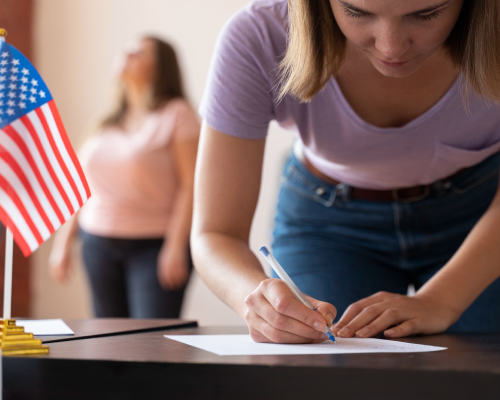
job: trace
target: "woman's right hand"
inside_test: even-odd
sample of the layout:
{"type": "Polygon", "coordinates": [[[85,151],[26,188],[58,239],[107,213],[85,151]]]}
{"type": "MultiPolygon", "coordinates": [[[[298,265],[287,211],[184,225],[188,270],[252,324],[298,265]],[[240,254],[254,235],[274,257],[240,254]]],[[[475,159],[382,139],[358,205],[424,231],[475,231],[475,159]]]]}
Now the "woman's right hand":
{"type": "Polygon", "coordinates": [[[265,279],[245,300],[247,310],[245,318],[249,328],[251,338],[256,342],[271,343],[316,343],[329,339],[323,332],[327,325],[331,326],[336,315],[336,310],[334,306],[328,303],[322,302],[307,296],[308,300],[315,309],[315,311],[305,306],[294,297],[285,283],[278,279],[265,279]]]}
{"type": "Polygon", "coordinates": [[[56,242],[52,248],[49,256],[48,263],[51,275],[53,279],[60,283],[65,283],[68,279],[71,269],[71,255],[69,250],[64,246],[58,246],[56,242]]]}

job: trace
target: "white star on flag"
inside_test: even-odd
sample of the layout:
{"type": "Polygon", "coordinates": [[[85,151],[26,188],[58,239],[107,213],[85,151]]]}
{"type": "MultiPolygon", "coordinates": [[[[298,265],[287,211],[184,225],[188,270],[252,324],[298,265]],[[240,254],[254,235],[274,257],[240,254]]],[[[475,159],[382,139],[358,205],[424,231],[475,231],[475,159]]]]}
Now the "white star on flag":
{"type": "Polygon", "coordinates": [[[21,102],[18,103],[18,106],[22,109],[26,108],[26,103],[21,101],[21,102]]]}
{"type": "Polygon", "coordinates": [[[0,69],[0,73],[6,73],[7,72],[7,68],[3,67],[1,68],[0,69]]]}
{"type": "Polygon", "coordinates": [[[29,75],[29,70],[25,68],[23,68],[21,72],[25,75],[29,75]]]}
{"type": "Polygon", "coordinates": [[[40,89],[39,94],[41,98],[45,98],[46,96],[45,92],[41,90],[40,89]]]}
{"type": "Polygon", "coordinates": [[[16,67],[12,67],[11,70],[12,73],[18,73],[19,71],[20,70],[16,67]]]}
{"type": "Polygon", "coordinates": [[[36,99],[33,95],[29,97],[30,102],[35,103],[36,101],[36,99]]]}
{"type": "Polygon", "coordinates": [[[24,83],[28,83],[28,78],[24,76],[22,78],[21,76],[21,81],[24,83]]]}
{"type": "Polygon", "coordinates": [[[0,82],[2,82],[6,80],[6,77],[4,76],[0,76],[0,82]]]}
{"type": "Polygon", "coordinates": [[[31,83],[33,86],[37,86],[38,85],[38,81],[34,79],[33,80],[32,78],[31,83]]]}
{"type": "Polygon", "coordinates": [[[8,93],[8,95],[11,99],[12,98],[16,97],[16,94],[15,93],[11,91],[11,92],[8,93]]]}
{"type": "Polygon", "coordinates": [[[27,86],[25,85],[21,85],[20,90],[23,91],[23,92],[28,90],[27,86]]]}
{"type": "Polygon", "coordinates": [[[18,96],[23,100],[26,100],[27,98],[26,94],[22,93],[18,96]]]}
{"type": "Polygon", "coordinates": [[[18,65],[20,64],[20,60],[16,59],[13,59],[12,62],[13,65],[18,65]]]}
{"type": "Polygon", "coordinates": [[[15,102],[12,100],[8,100],[7,103],[9,107],[11,107],[15,106],[15,102]]]}
{"type": "Polygon", "coordinates": [[[7,108],[7,114],[9,115],[13,115],[14,114],[14,110],[9,108],[8,110],[7,108]]]}
{"type": "Polygon", "coordinates": [[[2,52],[2,53],[1,57],[4,58],[8,56],[8,52],[2,52]]]}
{"type": "Polygon", "coordinates": [[[4,90],[5,88],[5,84],[0,84],[0,90],[4,90]]]}
{"type": "Polygon", "coordinates": [[[17,81],[18,80],[17,76],[13,75],[12,75],[8,78],[12,81],[17,81]]]}
{"type": "Polygon", "coordinates": [[[15,84],[11,83],[9,86],[10,89],[13,90],[17,89],[17,86],[15,84]]]}
{"type": "Polygon", "coordinates": [[[32,94],[37,94],[37,89],[33,88],[31,88],[30,91],[32,94]]]}
{"type": "Polygon", "coordinates": [[[0,65],[4,66],[8,64],[8,61],[6,60],[2,60],[1,62],[0,60],[0,65]]]}

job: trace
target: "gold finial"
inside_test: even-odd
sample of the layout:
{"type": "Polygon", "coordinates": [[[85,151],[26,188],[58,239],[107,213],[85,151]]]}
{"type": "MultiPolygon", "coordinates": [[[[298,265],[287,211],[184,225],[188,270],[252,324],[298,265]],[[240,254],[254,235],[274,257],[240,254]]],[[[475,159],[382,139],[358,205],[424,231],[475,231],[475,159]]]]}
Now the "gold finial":
{"type": "Polygon", "coordinates": [[[7,31],[5,29],[1,28],[0,29],[0,37],[6,37],[7,35],[7,31]]]}

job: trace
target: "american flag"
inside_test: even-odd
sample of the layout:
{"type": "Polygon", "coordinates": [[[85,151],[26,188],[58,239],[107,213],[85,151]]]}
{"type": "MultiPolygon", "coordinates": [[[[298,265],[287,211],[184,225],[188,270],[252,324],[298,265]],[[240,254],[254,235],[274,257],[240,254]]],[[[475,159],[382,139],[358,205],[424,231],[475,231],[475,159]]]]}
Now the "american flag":
{"type": "Polygon", "coordinates": [[[31,254],[82,206],[90,196],[90,190],[78,160],[69,140],[55,104],[47,87],[34,67],[18,50],[4,41],[0,41],[0,221],[12,231],[14,239],[26,257],[31,254]]]}

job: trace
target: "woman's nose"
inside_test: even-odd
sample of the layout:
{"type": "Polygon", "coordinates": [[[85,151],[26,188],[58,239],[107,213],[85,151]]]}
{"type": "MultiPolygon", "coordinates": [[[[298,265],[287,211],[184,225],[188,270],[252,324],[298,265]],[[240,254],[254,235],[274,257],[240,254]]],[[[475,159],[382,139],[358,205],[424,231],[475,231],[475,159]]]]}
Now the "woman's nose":
{"type": "Polygon", "coordinates": [[[411,45],[411,41],[405,31],[395,24],[383,24],[378,31],[375,40],[375,47],[387,60],[402,61],[407,61],[402,59],[403,55],[408,51],[411,45]]]}

